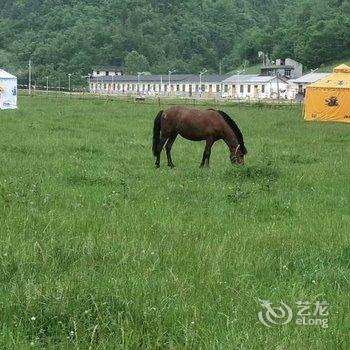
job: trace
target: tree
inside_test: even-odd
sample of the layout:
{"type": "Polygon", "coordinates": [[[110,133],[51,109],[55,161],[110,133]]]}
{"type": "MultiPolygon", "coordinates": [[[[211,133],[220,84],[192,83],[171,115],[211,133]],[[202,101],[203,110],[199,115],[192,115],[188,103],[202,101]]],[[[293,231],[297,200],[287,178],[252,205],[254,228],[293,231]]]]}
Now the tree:
{"type": "Polygon", "coordinates": [[[28,59],[32,59],[36,81],[45,81],[47,75],[66,77],[69,72],[76,77],[87,75],[93,66],[125,64],[124,72],[136,74],[139,70],[165,74],[169,69],[175,69],[180,73],[197,73],[204,68],[217,73],[220,62],[224,72],[238,67],[245,60],[256,64],[258,51],[268,52],[271,58],[288,57],[296,59],[310,67],[318,67],[321,63],[350,58],[350,0],[187,0],[51,0],[2,0],[3,4],[0,8],[0,65],[9,69],[26,83],[27,79],[28,59]]]}
{"type": "Polygon", "coordinates": [[[133,50],[126,55],[124,65],[124,69],[127,74],[137,74],[137,72],[148,71],[150,67],[147,58],[143,55],[134,50],[133,50]]]}

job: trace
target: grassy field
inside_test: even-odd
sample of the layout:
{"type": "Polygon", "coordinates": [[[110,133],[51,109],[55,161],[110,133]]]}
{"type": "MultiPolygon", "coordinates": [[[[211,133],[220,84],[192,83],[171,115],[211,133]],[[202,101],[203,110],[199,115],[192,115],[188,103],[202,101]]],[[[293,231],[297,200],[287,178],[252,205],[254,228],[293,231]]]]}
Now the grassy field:
{"type": "Polygon", "coordinates": [[[221,141],[213,146],[210,169],[199,169],[204,144],[178,139],[173,148],[174,169],[167,169],[163,153],[161,169],[155,169],[151,149],[151,132],[158,105],[63,97],[20,97],[17,111],[0,111],[0,225],[1,229],[0,270],[0,349],[338,349],[349,349],[350,319],[350,181],[350,125],[327,123],[307,123],[302,120],[300,107],[222,106],[241,126],[249,153],[244,167],[231,166],[227,148],[221,141]],[[327,301],[329,305],[329,328],[296,325],[297,301],[327,301]],[[258,299],[270,300],[276,307],[282,301],[293,309],[293,319],[289,324],[266,327],[258,320],[258,312],[263,310],[258,299]]]}

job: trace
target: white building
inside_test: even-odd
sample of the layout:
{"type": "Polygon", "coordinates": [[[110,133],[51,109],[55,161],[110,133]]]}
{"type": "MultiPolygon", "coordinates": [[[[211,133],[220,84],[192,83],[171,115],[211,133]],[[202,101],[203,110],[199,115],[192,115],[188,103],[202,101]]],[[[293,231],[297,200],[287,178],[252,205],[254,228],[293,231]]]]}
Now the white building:
{"type": "Polygon", "coordinates": [[[295,79],[301,77],[303,72],[303,67],[301,63],[289,58],[284,59],[276,59],[276,62],[270,62],[272,61],[265,62],[261,68],[261,75],[268,76],[277,76],[281,77],[285,79],[295,79]]]}
{"type": "Polygon", "coordinates": [[[299,99],[302,91],[304,90],[305,86],[326,76],[329,73],[311,73],[296,79],[287,79],[279,75],[266,76],[264,75],[229,75],[191,74],[152,75],[151,74],[129,75],[121,75],[115,74],[92,76],[89,80],[90,92],[94,93],[122,95],[159,96],[179,97],[202,98],[221,98],[247,100],[254,100],[273,99],[290,100],[299,99]]]}
{"type": "Polygon", "coordinates": [[[307,74],[298,78],[299,79],[293,79],[292,82],[297,85],[298,94],[303,95],[304,97],[306,87],[312,83],[313,83],[326,77],[332,73],[310,73],[308,74],[307,74]]]}
{"type": "Polygon", "coordinates": [[[292,90],[293,90],[292,86],[288,82],[288,81],[276,76],[243,75],[234,75],[222,81],[223,89],[223,97],[230,98],[253,100],[266,99],[292,99],[294,98],[292,90]]]}
{"type": "Polygon", "coordinates": [[[17,108],[17,78],[9,73],[1,69],[0,70],[0,109],[13,109],[17,108]]]}
{"type": "Polygon", "coordinates": [[[98,67],[94,67],[93,70],[92,77],[97,77],[114,76],[118,76],[123,75],[123,72],[121,68],[119,67],[104,66],[100,66],[98,67]]]}
{"type": "Polygon", "coordinates": [[[171,75],[124,75],[117,76],[113,75],[105,76],[94,76],[90,78],[90,92],[97,93],[135,95],[165,96],[180,97],[222,97],[222,80],[228,77],[228,75],[202,75],[202,76],[191,74],[173,74],[171,75]]]}

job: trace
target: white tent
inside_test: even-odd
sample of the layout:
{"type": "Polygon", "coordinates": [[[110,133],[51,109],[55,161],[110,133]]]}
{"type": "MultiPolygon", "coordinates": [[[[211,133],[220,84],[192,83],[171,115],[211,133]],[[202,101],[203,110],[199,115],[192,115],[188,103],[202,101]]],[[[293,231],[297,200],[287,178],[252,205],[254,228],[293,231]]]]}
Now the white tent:
{"type": "Polygon", "coordinates": [[[16,109],[17,107],[17,78],[9,73],[1,69],[0,70],[0,109],[16,109]]]}

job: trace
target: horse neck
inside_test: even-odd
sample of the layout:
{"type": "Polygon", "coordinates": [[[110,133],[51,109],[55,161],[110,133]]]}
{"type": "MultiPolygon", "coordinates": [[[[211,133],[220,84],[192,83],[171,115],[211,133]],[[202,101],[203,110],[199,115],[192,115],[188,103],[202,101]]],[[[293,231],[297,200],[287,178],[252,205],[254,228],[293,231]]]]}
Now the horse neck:
{"type": "Polygon", "coordinates": [[[235,134],[232,129],[228,127],[225,131],[225,135],[223,139],[225,143],[226,143],[230,150],[231,151],[235,150],[239,144],[239,143],[235,134]]]}

